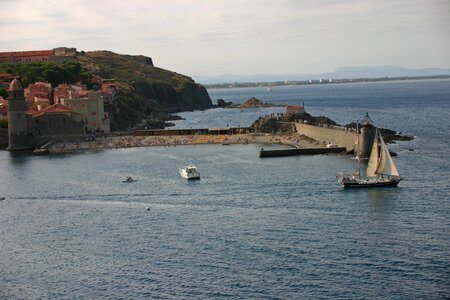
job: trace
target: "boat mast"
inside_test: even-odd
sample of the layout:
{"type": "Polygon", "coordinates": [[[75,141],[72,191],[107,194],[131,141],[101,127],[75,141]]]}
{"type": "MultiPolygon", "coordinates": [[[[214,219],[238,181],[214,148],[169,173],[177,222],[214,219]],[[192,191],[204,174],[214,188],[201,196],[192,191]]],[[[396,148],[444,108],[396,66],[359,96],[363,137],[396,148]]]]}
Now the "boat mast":
{"type": "Polygon", "coordinates": [[[356,157],[358,161],[358,170],[357,174],[359,178],[360,176],[360,156],[359,158],[360,152],[360,143],[359,126],[359,120],[356,120],[356,124],[357,140],[357,144],[358,146],[357,153],[356,157]]]}

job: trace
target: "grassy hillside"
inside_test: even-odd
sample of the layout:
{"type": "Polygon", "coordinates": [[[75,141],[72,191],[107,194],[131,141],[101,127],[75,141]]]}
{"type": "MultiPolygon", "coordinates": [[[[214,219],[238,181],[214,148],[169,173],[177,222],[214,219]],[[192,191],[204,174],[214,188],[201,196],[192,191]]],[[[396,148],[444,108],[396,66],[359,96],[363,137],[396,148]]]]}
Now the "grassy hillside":
{"type": "Polygon", "coordinates": [[[113,116],[112,129],[128,129],[146,119],[148,127],[160,127],[162,122],[167,117],[167,113],[189,110],[206,109],[212,107],[212,102],[205,88],[194,82],[190,77],[152,66],[151,58],[140,56],[122,55],[107,51],[94,51],[80,54],[78,58],[83,67],[93,74],[106,78],[114,78],[120,87],[120,97],[118,114],[113,116]]]}

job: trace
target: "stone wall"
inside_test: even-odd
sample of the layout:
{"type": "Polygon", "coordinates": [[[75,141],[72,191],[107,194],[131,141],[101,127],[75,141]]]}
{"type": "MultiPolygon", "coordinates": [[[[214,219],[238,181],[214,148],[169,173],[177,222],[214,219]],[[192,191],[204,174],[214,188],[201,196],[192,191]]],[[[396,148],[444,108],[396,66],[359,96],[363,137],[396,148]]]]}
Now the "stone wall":
{"type": "Polygon", "coordinates": [[[0,146],[8,146],[9,141],[8,138],[8,129],[6,128],[0,128],[0,146]]]}
{"type": "Polygon", "coordinates": [[[48,114],[37,115],[28,119],[28,130],[29,142],[33,147],[39,147],[52,140],[60,140],[72,142],[83,141],[85,136],[85,129],[82,121],[83,117],[82,115],[75,113],[46,113],[48,114]]]}
{"type": "Polygon", "coordinates": [[[357,141],[357,136],[356,132],[346,130],[345,128],[333,126],[331,127],[323,127],[308,125],[306,124],[294,123],[297,132],[305,135],[325,144],[334,144],[340,147],[345,147],[348,152],[353,150],[354,151],[357,146],[355,142],[357,141]]]}

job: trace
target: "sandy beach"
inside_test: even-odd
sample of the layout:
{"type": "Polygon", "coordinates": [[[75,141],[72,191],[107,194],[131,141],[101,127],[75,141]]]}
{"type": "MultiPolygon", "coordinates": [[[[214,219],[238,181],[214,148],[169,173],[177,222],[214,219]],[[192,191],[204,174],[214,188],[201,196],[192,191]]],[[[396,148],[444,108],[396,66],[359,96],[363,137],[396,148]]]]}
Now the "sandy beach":
{"type": "Polygon", "coordinates": [[[122,148],[141,147],[160,146],[173,147],[185,145],[214,144],[240,144],[244,145],[251,144],[260,144],[264,145],[273,144],[277,144],[300,148],[310,148],[323,147],[323,144],[302,135],[296,134],[277,135],[267,134],[253,134],[219,135],[180,135],[158,136],[119,136],[97,137],[93,140],[89,141],[74,143],[66,143],[58,142],[53,144],[49,149],[51,153],[63,153],[76,151],[91,150],[114,149],[122,148]]]}

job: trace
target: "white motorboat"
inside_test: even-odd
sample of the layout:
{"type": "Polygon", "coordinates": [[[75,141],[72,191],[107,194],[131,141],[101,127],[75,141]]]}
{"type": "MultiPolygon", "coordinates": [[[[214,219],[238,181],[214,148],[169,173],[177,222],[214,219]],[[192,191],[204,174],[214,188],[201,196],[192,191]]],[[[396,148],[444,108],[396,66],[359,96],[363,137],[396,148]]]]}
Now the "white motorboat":
{"type": "Polygon", "coordinates": [[[191,165],[188,165],[179,170],[181,177],[188,179],[200,179],[200,173],[195,166],[191,165]]]}

